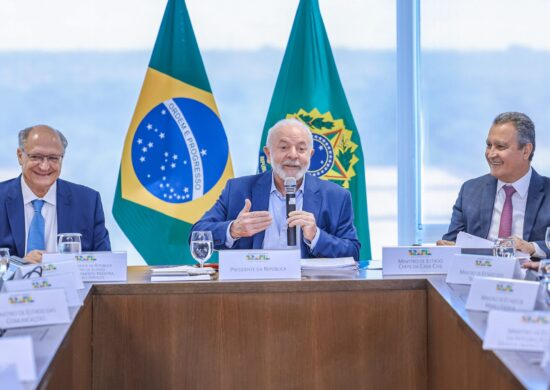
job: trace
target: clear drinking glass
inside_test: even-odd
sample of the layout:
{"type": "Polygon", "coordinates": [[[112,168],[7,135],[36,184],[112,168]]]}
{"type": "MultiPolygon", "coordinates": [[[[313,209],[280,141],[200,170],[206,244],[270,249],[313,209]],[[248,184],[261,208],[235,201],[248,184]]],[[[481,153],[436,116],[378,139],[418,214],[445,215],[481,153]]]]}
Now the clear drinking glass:
{"type": "Polygon", "coordinates": [[[539,261],[538,275],[540,280],[546,282],[550,282],[550,259],[543,259],[539,261]]]}
{"type": "Polygon", "coordinates": [[[544,298],[545,302],[547,306],[550,305],[550,259],[543,259],[539,261],[538,277],[543,290],[544,298]]]}
{"type": "Polygon", "coordinates": [[[199,263],[201,268],[203,268],[205,262],[211,257],[213,249],[213,242],[212,235],[210,231],[193,231],[191,237],[191,254],[194,259],[199,263]]]}
{"type": "Polygon", "coordinates": [[[68,253],[81,254],[81,233],[63,233],[57,235],[58,239],[58,243],[57,250],[58,253],[68,253]]]}
{"type": "Polygon", "coordinates": [[[500,238],[495,241],[493,248],[493,256],[500,257],[510,258],[511,257],[515,257],[515,241],[511,238],[500,238]]]}
{"type": "MultiPolygon", "coordinates": [[[[550,259],[543,259],[539,261],[538,276],[542,287],[544,297],[544,301],[547,307],[550,306],[550,259]]],[[[546,247],[550,249],[550,227],[548,227],[546,231],[545,237],[545,241],[546,247]]]]}
{"type": "Polygon", "coordinates": [[[6,272],[8,265],[10,254],[9,252],[9,248],[0,248],[0,276],[1,276],[6,272]]]}

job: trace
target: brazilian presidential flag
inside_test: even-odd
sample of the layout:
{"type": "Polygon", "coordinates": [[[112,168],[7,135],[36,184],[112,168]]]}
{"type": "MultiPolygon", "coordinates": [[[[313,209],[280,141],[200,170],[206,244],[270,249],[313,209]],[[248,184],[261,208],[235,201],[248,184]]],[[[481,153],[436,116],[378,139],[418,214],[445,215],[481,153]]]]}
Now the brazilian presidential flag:
{"type": "Polygon", "coordinates": [[[188,248],[188,235],[191,227],[216,201],[229,178],[234,177],[227,139],[203,64],[184,0],[169,0],[167,5],[142,88],[125,140],[112,214],[123,231],[148,264],[171,264],[194,263],[188,248]]]}
{"type": "MultiPolygon", "coordinates": [[[[297,118],[309,126],[313,134],[314,150],[309,171],[313,175],[336,183],[349,190],[352,194],[356,225],[361,245],[360,260],[371,260],[371,253],[363,156],[359,134],[350,109],[340,80],[319,8],[318,0],[301,0],[299,5],[274,91],[264,127],[261,144],[265,146],[268,129],[282,118],[297,118]]],[[[259,164],[259,171],[263,172],[271,168],[264,153],[260,149],[259,164]]]]}

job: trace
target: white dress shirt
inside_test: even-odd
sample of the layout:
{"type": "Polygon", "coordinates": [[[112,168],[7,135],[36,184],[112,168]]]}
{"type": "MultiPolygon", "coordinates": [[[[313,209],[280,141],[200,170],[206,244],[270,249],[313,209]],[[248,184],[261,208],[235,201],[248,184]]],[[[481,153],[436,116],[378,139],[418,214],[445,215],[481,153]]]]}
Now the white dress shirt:
{"type": "MultiPolygon", "coordinates": [[[[505,190],[502,188],[506,185],[512,185],[516,191],[512,196],[512,206],[513,210],[512,221],[512,227],[511,232],[512,236],[517,236],[523,239],[527,239],[523,235],[524,222],[529,186],[532,174],[532,168],[530,168],[526,174],[515,182],[511,183],[506,183],[500,180],[497,183],[497,188],[488,239],[493,241],[497,239],[499,231],[502,211],[506,198],[505,190]]],[[[536,250],[533,256],[545,259],[546,255],[534,241],[533,244],[536,250]]]]}
{"type": "Polygon", "coordinates": [[[28,186],[25,181],[24,177],[21,177],[21,183],[24,207],[25,221],[25,255],[27,252],[27,243],[29,230],[34,214],[34,208],[31,202],[36,199],[42,199],[44,202],[41,212],[45,222],[45,247],[46,252],[56,252],[57,242],[57,228],[56,189],[57,182],[54,183],[43,198],[37,197],[28,186]]]}

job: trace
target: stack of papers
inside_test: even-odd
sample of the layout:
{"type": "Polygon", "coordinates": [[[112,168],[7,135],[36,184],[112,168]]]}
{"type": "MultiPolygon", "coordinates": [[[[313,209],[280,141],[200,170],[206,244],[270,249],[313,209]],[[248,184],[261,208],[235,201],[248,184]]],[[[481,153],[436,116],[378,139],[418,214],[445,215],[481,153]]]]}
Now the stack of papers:
{"type": "MultiPolygon", "coordinates": [[[[492,255],[492,249],[494,247],[494,242],[490,240],[486,239],[464,232],[459,232],[456,241],[455,245],[458,247],[468,249],[491,249],[488,253],[472,253],[475,254],[479,254],[492,255]]],[[[516,258],[521,259],[530,259],[530,254],[526,253],[516,249],[516,258]]]]}
{"type": "Polygon", "coordinates": [[[211,280],[211,275],[217,272],[213,269],[208,267],[203,268],[199,268],[191,266],[176,266],[174,267],[156,267],[151,269],[151,282],[164,282],[183,281],[206,280],[211,280]]]}
{"type": "Polygon", "coordinates": [[[301,259],[301,266],[302,270],[353,270],[357,270],[358,266],[354,259],[351,257],[346,257],[342,258],[323,258],[301,259]]]}
{"type": "Polygon", "coordinates": [[[353,278],[356,276],[359,267],[352,257],[347,257],[345,258],[326,258],[302,259],[301,262],[302,276],[315,279],[330,279],[353,278]]]}

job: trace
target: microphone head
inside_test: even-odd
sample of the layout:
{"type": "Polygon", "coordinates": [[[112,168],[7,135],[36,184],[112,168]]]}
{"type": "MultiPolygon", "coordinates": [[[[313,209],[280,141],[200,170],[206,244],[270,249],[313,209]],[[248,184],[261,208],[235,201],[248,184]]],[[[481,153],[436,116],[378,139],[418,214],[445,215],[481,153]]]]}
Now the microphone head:
{"type": "Polygon", "coordinates": [[[286,177],[284,181],[285,192],[288,194],[294,194],[296,191],[296,179],[293,177],[286,177]]]}

